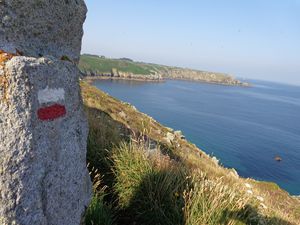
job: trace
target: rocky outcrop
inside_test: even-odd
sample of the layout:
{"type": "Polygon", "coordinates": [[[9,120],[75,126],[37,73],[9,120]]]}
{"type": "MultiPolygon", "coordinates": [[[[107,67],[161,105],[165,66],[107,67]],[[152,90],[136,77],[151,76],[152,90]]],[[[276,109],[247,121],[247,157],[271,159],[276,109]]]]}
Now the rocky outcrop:
{"type": "Polygon", "coordinates": [[[51,55],[58,58],[66,56],[75,61],[79,61],[79,55],[81,47],[81,40],[83,33],[82,23],[85,19],[87,9],[83,0],[28,0],[24,1],[16,0],[0,0],[0,49],[9,52],[15,52],[17,50],[28,56],[38,57],[47,55],[51,55]]]}
{"type": "Polygon", "coordinates": [[[244,82],[242,82],[227,74],[203,71],[173,67],[163,67],[159,69],[159,72],[164,78],[173,79],[189,80],[210,83],[222,84],[226,85],[247,86],[249,86],[249,84],[244,82]]]}
{"type": "Polygon", "coordinates": [[[82,73],[86,76],[91,79],[94,78],[102,78],[119,79],[132,80],[151,81],[159,81],[163,80],[162,76],[158,74],[151,74],[147,75],[141,74],[135,74],[130,72],[126,72],[118,71],[117,69],[113,68],[111,71],[111,73],[105,73],[91,72],[90,71],[82,73]]]}
{"type": "Polygon", "coordinates": [[[153,80],[162,80],[162,76],[158,74],[151,74],[147,75],[139,74],[135,74],[127,72],[124,72],[118,71],[118,77],[123,78],[136,79],[153,80]]]}
{"type": "Polygon", "coordinates": [[[235,86],[246,86],[244,87],[250,86],[249,83],[244,82],[240,81],[229,75],[221,73],[208,72],[204,71],[199,71],[190,69],[176,68],[170,67],[166,67],[162,69],[159,69],[151,74],[146,75],[144,74],[136,74],[129,72],[118,71],[117,69],[113,68],[111,73],[96,73],[86,72],[85,74],[90,77],[102,77],[119,78],[123,79],[142,80],[150,80],[159,81],[167,79],[188,80],[193,81],[197,81],[207,83],[219,84],[235,86]]]}
{"type": "Polygon", "coordinates": [[[86,166],[86,142],[88,130],[83,110],[78,79],[79,71],[74,63],[79,57],[82,34],[82,25],[85,17],[86,9],[83,0],[75,0],[63,1],[59,0],[45,1],[30,0],[26,1],[12,0],[0,1],[0,167],[0,225],[74,225],[79,224],[91,197],[91,183],[86,166]]]}

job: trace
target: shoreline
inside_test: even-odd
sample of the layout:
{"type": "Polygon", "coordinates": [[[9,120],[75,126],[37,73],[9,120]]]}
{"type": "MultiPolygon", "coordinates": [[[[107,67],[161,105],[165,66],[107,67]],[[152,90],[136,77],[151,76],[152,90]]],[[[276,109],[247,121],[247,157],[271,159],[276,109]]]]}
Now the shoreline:
{"type": "Polygon", "coordinates": [[[226,86],[227,86],[244,87],[246,88],[251,87],[252,87],[252,84],[248,83],[237,84],[233,84],[222,82],[207,81],[194,79],[180,78],[170,78],[166,77],[165,80],[165,81],[170,80],[187,81],[192,82],[196,82],[204,84],[210,84],[226,86]]]}
{"type": "Polygon", "coordinates": [[[133,78],[121,77],[117,77],[101,76],[85,76],[83,79],[88,82],[92,82],[94,80],[123,80],[128,81],[145,82],[162,83],[166,82],[166,80],[162,79],[149,79],[133,78]]]}
{"type": "Polygon", "coordinates": [[[242,87],[249,88],[247,87],[252,87],[252,84],[246,83],[237,84],[233,84],[222,82],[207,81],[194,79],[180,78],[174,78],[168,77],[160,79],[152,79],[144,78],[122,77],[104,76],[84,76],[83,79],[89,83],[91,83],[95,80],[120,80],[129,81],[144,82],[159,83],[163,83],[167,81],[168,80],[189,81],[190,82],[197,82],[205,84],[210,84],[228,86],[242,87]]]}

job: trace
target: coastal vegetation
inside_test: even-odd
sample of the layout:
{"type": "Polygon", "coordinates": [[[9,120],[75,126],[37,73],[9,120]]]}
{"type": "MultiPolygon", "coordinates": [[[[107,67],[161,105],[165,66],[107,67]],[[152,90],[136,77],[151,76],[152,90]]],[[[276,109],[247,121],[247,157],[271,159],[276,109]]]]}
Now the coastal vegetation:
{"type": "Polygon", "coordinates": [[[172,79],[189,80],[227,85],[249,86],[249,84],[245,82],[240,81],[229,75],[224,73],[211,72],[196,70],[185,68],[174,67],[155,64],[150,63],[136,62],[132,60],[127,58],[115,59],[106,58],[103,56],[88,55],[86,54],[81,56],[79,64],[79,68],[83,74],[89,77],[98,78],[128,79],[149,80],[157,80],[172,79]]]}
{"type": "Polygon", "coordinates": [[[110,59],[102,57],[100,57],[92,55],[82,55],[80,59],[79,67],[83,73],[90,75],[94,75],[99,74],[97,75],[106,74],[110,74],[113,68],[114,68],[119,71],[125,72],[129,72],[134,74],[138,74],[147,75],[152,74],[151,70],[148,67],[140,65],[131,61],[123,59],[110,59]]]}
{"type": "Polygon", "coordinates": [[[235,170],[222,167],[215,158],[211,157],[184,138],[182,133],[163,126],[152,118],[136,110],[134,106],[114,98],[83,81],[81,84],[82,94],[90,128],[88,140],[88,166],[94,185],[94,196],[86,214],[86,225],[139,224],[182,224],[186,225],[241,224],[262,224],[287,225],[300,224],[300,200],[290,195],[273,183],[259,181],[240,177],[235,170]]]}

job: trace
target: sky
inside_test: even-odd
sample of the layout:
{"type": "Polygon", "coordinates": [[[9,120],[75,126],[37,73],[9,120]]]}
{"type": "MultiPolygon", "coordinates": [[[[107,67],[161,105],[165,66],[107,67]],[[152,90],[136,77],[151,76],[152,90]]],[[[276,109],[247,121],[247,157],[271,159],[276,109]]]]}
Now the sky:
{"type": "Polygon", "coordinates": [[[101,55],[114,58],[128,57],[134,60],[211,71],[228,73],[240,78],[259,79],[300,85],[300,0],[156,0],[86,0],[88,10],[87,19],[84,25],[84,34],[82,52],[101,55]]]}

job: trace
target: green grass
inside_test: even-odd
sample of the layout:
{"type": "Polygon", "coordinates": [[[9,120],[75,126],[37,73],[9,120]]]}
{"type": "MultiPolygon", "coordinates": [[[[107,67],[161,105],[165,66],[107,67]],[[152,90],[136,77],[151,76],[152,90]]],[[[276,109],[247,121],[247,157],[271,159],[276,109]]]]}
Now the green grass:
{"type": "Polygon", "coordinates": [[[109,73],[111,72],[113,68],[117,69],[118,71],[127,72],[135,74],[145,75],[149,75],[153,74],[153,73],[150,68],[144,65],[133,62],[126,60],[110,59],[102,58],[94,56],[86,55],[82,55],[80,59],[79,66],[80,70],[84,72],[93,72],[98,74],[105,73],[109,73]]]}
{"type": "Polygon", "coordinates": [[[115,223],[115,216],[113,213],[112,206],[111,206],[104,202],[105,193],[99,193],[92,197],[92,199],[90,205],[87,210],[86,212],[85,221],[86,225],[114,225],[115,223]]]}
{"type": "Polygon", "coordinates": [[[161,224],[168,225],[183,224],[183,216],[182,209],[184,205],[183,203],[183,199],[179,197],[182,193],[186,182],[184,170],[180,166],[176,167],[171,165],[169,159],[165,159],[157,155],[151,159],[146,156],[146,153],[143,145],[137,145],[133,143],[123,143],[121,146],[115,149],[113,154],[114,168],[114,172],[116,179],[114,189],[118,196],[120,207],[130,213],[132,217],[136,220],[138,224],[161,224]]]}
{"type": "Polygon", "coordinates": [[[86,113],[88,118],[89,124],[89,133],[87,143],[87,159],[91,168],[96,168],[102,172],[106,174],[110,171],[111,163],[107,159],[110,154],[110,149],[115,145],[116,145],[122,140],[118,130],[117,125],[108,115],[95,109],[91,109],[86,108],[86,113]]]}

